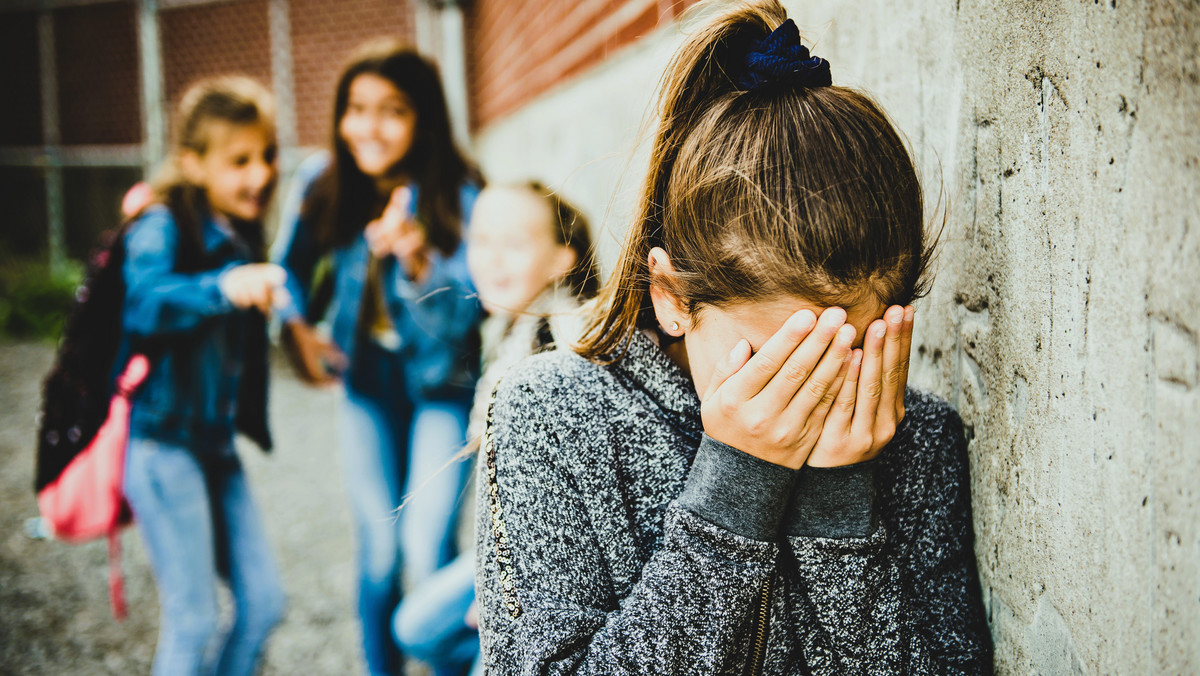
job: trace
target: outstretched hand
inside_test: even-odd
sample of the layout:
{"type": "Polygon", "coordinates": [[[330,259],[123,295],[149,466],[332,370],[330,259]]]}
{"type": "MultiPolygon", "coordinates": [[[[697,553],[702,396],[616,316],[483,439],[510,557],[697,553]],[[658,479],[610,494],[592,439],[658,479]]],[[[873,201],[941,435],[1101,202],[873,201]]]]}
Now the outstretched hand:
{"type": "Polygon", "coordinates": [[[234,306],[240,309],[254,308],[268,316],[273,309],[286,305],[290,298],[284,285],[287,278],[286,271],[278,265],[271,263],[250,263],[236,266],[222,273],[218,280],[218,289],[234,306]]]}
{"type": "Polygon", "coordinates": [[[868,325],[862,349],[855,351],[835,400],[827,415],[820,437],[807,461],[808,465],[820,467],[845,466],[874,458],[893,437],[898,426],[905,416],[904,395],[907,382],[914,318],[914,307],[891,306],[881,318],[868,325]]]}

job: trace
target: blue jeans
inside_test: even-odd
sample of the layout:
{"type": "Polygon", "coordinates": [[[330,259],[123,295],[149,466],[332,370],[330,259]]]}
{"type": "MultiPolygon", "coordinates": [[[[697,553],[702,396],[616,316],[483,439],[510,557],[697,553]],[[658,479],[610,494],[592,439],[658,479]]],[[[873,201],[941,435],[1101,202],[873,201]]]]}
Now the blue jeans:
{"type": "Polygon", "coordinates": [[[362,629],[365,660],[370,674],[400,674],[403,660],[390,632],[391,618],[402,596],[402,583],[418,585],[455,556],[455,523],[470,463],[454,459],[465,440],[469,402],[411,402],[405,393],[402,366],[397,356],[369,342],[360,348],[340,402],[338,427],[340,455],[356,533],[358,574],[358,608],[362,629]]]}
{"type": "Polygon", "coordinates": [[[285,598],[278,570],[242,468],[232,448],[206,449],[197,454],[186,448],[136,436],[129,441],[125,471],[125,491],[143,539],[157,583],[160,605],[160,630],[152,673],[161,676],[193,675],[248,676],[254,673],[266,638],[284,614],[285,598]],[[220,636],[217,579],[226,579],[233,597],[234,615],[230,628],[220,636]]]}
{"type": "Polygon", "coordinates": [[[472,673],[481,673],[479,631],[466,623],[466,615],[475,599],[474,552],[466,552],[444,567],[418,589],[407,595],[395,614],[393,627],[398,642],[405,653],[428,663],[436,676],[461,676],[468,665],[473,665],[472,673]]]}

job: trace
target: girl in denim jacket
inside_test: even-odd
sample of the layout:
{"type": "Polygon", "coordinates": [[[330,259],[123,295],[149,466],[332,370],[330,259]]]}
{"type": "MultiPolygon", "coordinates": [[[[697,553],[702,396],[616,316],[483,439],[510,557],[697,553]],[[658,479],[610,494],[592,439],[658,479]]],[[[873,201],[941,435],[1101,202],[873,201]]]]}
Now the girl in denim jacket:
{"type": "Polygon", "coordinates": [[[152,356],[151,372],[133,400],[125,475],[125,493],[145,543],[158,586],[161,614],[154,674],[253,674],[265,639],[284,612],[284,596],[277,567],[232,441],[237,428],[267,450],[271,444],[266,422],[266,315],[281,298],[284,273],[278,266],[261,262],[263,243],[261,222],[276,181],[274,127],[269,93],[251,79],[228,77],[200,82],[183,95],[178,121],[176,149],[165,174],[156,182],[154,201],[142,211],[126,232],[124,354],[144,352],[152,356]],[[234,619],[228,630],[219,637],[217,578],[225,578],[233,597],[234,619]]]}
{"type": "Polygon", "coordinates": [[[332,157],[316,157],[299,168],[299,188],[285,213],[276,246],[276,259],[288,272],[292,303],[280,314],[300,372],[315,383],[327,383],[341,370],[345,387],[338,414],[340,456],[357,533],[360,616],[367,667],[371,674],[401,674],[402,658],[390,635],[390,619],[401,598],[401,564],[406,583],[417,584],[453,558],[456,515],[468,464],[451,462],[463,443],[478,366],[476,342],[480,310],[467,272],[463,234],[481,179],[453,144],[446,105],[435,67],[412,50],[390,42],[367,45],[342,74],[336,90],[332,157]],[[330,261],[325,280],[333,287],[327,312],[306,307],[320,260],[330,261]],[[327,320],[333,344],[318,337],[305,320],[327,320]]]}

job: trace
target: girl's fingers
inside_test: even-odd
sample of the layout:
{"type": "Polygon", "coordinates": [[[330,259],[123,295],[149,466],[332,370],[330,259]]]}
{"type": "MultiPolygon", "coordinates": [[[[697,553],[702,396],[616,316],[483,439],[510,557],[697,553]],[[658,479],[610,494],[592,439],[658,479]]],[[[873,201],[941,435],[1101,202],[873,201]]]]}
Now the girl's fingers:
{"type": "Polygon", "coordinates": [[[348,361],[344,353],[331,343],[322,341],[321,345],[324,361],[330,365],[334,370],[340,373],[348,368],[348,361]]]}
{"type": "Polygon", "coordinates": [[[904,399],[910,364],[912,339],[914,326],[915,308],[908,305],[904,310],[904,317],[901,334],[900,356],[902,370],[900,380],[900,388],[896,403],[896,418],[897,422],[903,419],[905,412],[904,399]]]}
{"type": "Polygon", "coordinates": [[[850,430],[856,404],[858,383],[860,378],[863,356],[862,350],[856,349],[851,352],[850,358],[845,369],[843,377],[831,410],[827,418],[827,426],[835,425],[840,429],[850,430]]]}
{"type": "Polygon", "coordinates": [[[821,418],[825,426],[838,425],[848,428],[852,418],[854,389],[849,389],[850,395],[848,399],[850,415],[843,415],[847,401],[845,394],[847,390],[846,385],[850,378],[850,371],[856,350],[851,350],[844,358],[840,369],[834,381],[819,404],[809,416],[814,419],[821,418]]]}
{"type": "Polygon", "coordinates": [[[904,368],[901,362],[901,343],[904,321],[904,309],[898,306],[892,306],[885,311],[883,319],[886,324],[886,333],[883,345],[883,359],[882,372],[883,388],[880,404],[880,413],[889,416],[894,415],[897,399],[903,391],[903,382],[904,368]]]}
{"type": "Polygon", "coordinates": [[[757,353],[750,357],[743,368],[728,377],[726,381],[733,397],[742,400],[748,400],[758,394],[777,373],[795,349],[810,333],[817,322],[815,314],[809,310],[801,310],[788,318],[780,329],[767,340],[757,353]]]}
{"type": "Polygon", "coordinates": [[[875,421],[883,391],[883,354],[886,335],[886,322],[882,319],[873,321],[868,327],[863,345],[862,356],[852,427],[853,435],[858,436],[869,436],[873,434],[875,421]]]}
{"type": "Polygon", "coordinates": [[[786,407],[787,415],[801,422],[814,416],[823,404],[827,408],[838,392],[834,386],[838,381],[838,375],[846,365],[855,333],[854,327],[850,325],[843,325],[836,331],[834,339],[821,357],[820,361],[812,371],[786,407]]]}
{"type": "Polygon", "coordinates": [[[805,463],[815,466],[829,466],[840,464],[841,456],[836,453],[851,436],[853,418],[856,406],[858,383],[860,377],[863,355],[862,350],[856,349],[851,352],[837,384],[836,397],[832,397],[832,403],[824,419],[819,440],[805,463]]]}
{"type": "Polygon", "coordinates": [[[724,360],[718,364],[713,373],[702,399],[706,401],[715,391],[735,373],[744,366],[751,356],[751,347],[748,341],[741,338],[724,360]]]}
{"type": "Polygon", "coordinates": [[[386,208],[390,209],[394,209],[404,215],[408,214],[410,209],[412,193],[410,189],[406,186],[401,186],[394,189],[391,194],[386,208]]]}
{"type": "MultiPolygon", "coordinates": [[[[762,389],[759,395],[765,407],[770,410],[784,410],[807,383],[814,377],[821,359],[828,351],[838,332],[845,327],[846,313],[840,308],[827,308],[817,321],[816,326],[786,358],[762,389]]],[[[831,373],[821,382],[812,384],[828,387],[836,373],[831,373]]],[[[849,327],[853,341],[853,327],[849,327]]]]}

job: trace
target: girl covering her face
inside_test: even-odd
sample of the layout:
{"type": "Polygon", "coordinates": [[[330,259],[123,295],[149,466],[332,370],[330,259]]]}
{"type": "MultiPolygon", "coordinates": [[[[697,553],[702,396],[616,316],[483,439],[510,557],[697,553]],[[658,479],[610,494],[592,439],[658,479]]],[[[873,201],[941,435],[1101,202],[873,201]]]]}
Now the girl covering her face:
{"type": "Polygon", "coordinates": [[[916,299],[925,291],[932,246],[925,233],[921,190],[909,153],[879,106],[862,93],[832,85],[828,62],[810,55],[779,3],[768,0],[737,5],[689,38],[666,73],[659,127],[643,195],[613,276],[601,292],[578,351],[539,355],[511,370],[497,389],[481,451],[477,524],[478,588],[484,665],[488,673],[833,674],[851,673],[990,673],[991,648],[975,569],[966,448],[958,415],[941,399],[905,386],[916,299]]]}
{"type": "Polygon", "coordinates": [[[390,41],[365,45],[343,72],[336,87],[332,151],[302,164],[275,246],[276,259],[288,272],[292,302],[282,310],[286,338],[301,374],[316,385],[341,380],[345,387],[337,412],[341,466],[357,534],[358,604],[367,669],[374,674],[402,674],[403,659],[390,634],[391,617],[402,597],[401,576],[409,586],[419,584],[455,555],[454,524],[467,466],[452,460],[465,442],[467,419],[478,371],[477,332],[481,311],[466,267],[465,226],[483,179],[453,144],[445,101],[435,66],[411,49],[390,41]],[[327,289],[328,307],[309,304],[316,285],[327,289]],[[326,322],[329,339],[314,331],[308,322],[326,322]],[[315,284],[320,269],[325,284],[315,284]]]}
{"type": "Polygon", "coordinates": [[[276,146],[270,97],[260,84],[242,77],[222,77],[194,84],[181,99],[173,156],[126,232],[123,272],[126,286],[122,323],[124,355],[143,353],[151,358],[150,374],[133,399],[123,487],[154,569],[161,608],[160,631],[154,663],[154,674],[215,673],[254,674],[264,643],[285,609],[280,575],[233,444],[235,428],[269,450],[271,442],[266,423],[266,315],[287,300],[282,269],[263,260],[262,220],[276,181],[276,146]],[[216,587],[220,578],[229,583],[235,618],[222,634],[216,587]]]}

